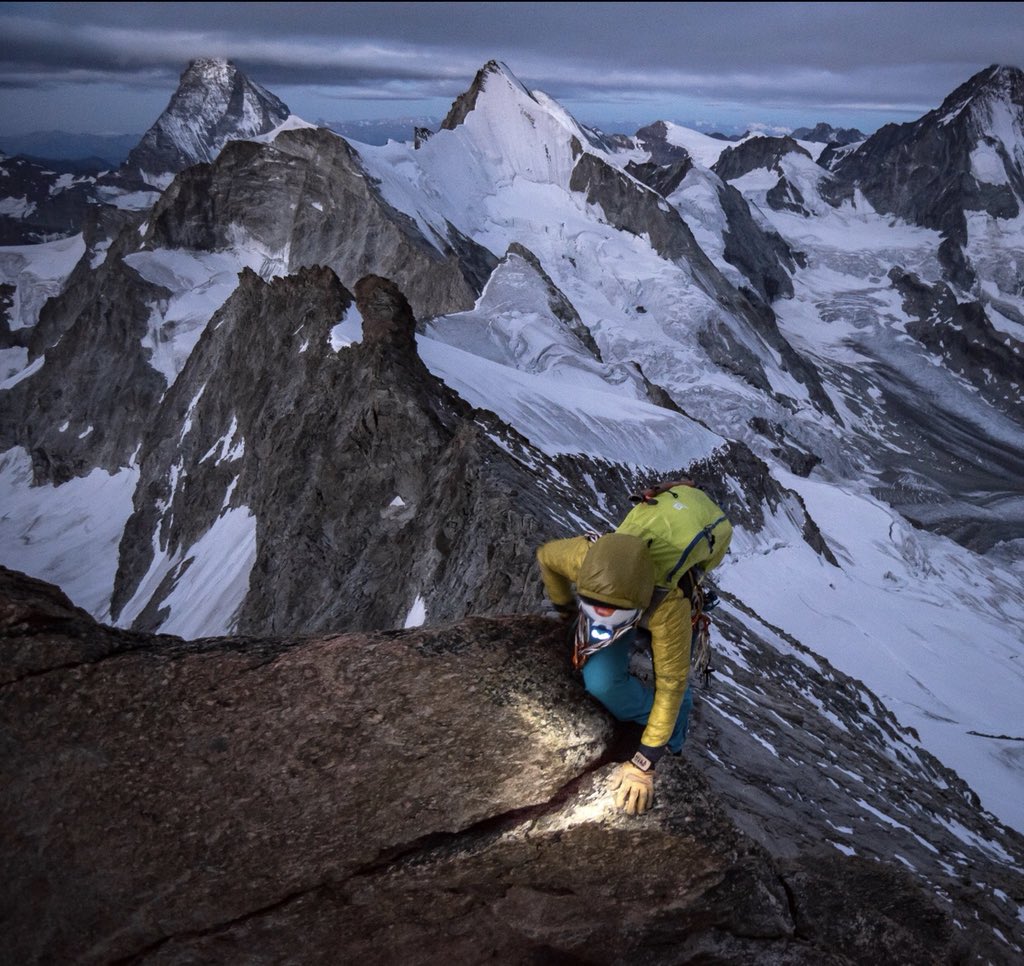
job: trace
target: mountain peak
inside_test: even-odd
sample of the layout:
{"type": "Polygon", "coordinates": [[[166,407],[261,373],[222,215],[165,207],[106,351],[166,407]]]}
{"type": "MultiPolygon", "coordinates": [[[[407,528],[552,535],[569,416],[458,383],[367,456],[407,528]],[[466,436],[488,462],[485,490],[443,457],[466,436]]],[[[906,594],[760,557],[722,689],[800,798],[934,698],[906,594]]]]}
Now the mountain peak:
{"type": "Polygon", "coordinates": [[[368,275],[359,280],[355,286],[357,307],[363,319],[363,343],[388,345],[406,356],[416,356],[415,329],[416,321],[407,299],[394,282],[389,279],[374,275],[368,275]]]}
{"type": "Polygon", "coordinates": [[[957,88],[945,99],[936,112],[943,123],[947,123],[955,118],[965,108],[973,104],[999,102],[1024,107],[1024,71],[1016,67],[1005,65],[991,65],[973,76],[957,88]]]}
{"type": "Polygon", "coordinates": [[[488,78],[493,77],[503,78],[510,86],[520,91],[531,100],[536,100],[533,96],[503,62],[492,59],[487,62],[476,74],[469,88],[457,97],[441,125],[441,129],[452,130],[459,126],[476,106],[478,98],[487,86],[488,78]]]}
{"type": "Polygon", "coordinates": [[[189,76],[196,76],[206,79],[223,81],[233,76],[237,71],[236,65],[231,61],[225,58],[195,58],[190,61],[186,69],[181,76],[180,82],[184,82],[189,76]]]}
{"type": "Polygon", "coordinates": [[[514,86],[523,90],[524,92],[529,93],[525,87],[519,80],[509,67],[504,62],[494,59],[490,59],[478,72],[475,79],[481,79],[490,75],[495,75],[503,78],[514,86]]]}
{"type": "Polygon", "coordinates": [[[189,62],[167,107],[128,157],[124,168],[140,172],[145,180],[162,187],[179,171],[195,163],[212,161],[228,141],[244,139],[268,133],[291,116],[287,105],[266,89],[252,81],[229,60],[221,58],[199,58],[189,62]]]}
{"type": "Polygon", "coordinates": [[[989,86],[1005,89],[1018,85],[1024,80],[1024,71],[1012,65],[997,65],[992,65],[975,77],[987,75],[985,79],[989,86]]]}

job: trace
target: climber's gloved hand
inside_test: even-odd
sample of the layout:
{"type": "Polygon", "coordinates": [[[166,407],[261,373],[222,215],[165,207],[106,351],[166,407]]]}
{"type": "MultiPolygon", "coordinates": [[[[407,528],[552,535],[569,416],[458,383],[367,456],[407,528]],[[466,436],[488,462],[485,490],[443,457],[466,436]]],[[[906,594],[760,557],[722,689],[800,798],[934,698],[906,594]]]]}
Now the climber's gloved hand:
{"type": "Polygon", "coordinates": [[[625,762],[615,772],[609,782],[609,789],[614,792],[615,807],[622,809],[628,814],[635,815],[643,813],[652,807],[654,798],[654,770],[644,771],[630,762],[625,762]]]}
{"type": "Polygon", "coordinates": [[[576,603],[568,603],[564,604],[553,604],[552,607],[557,617],[562,623],[567,624],[575,620],[578,615],[578,608],[576,603]]]}

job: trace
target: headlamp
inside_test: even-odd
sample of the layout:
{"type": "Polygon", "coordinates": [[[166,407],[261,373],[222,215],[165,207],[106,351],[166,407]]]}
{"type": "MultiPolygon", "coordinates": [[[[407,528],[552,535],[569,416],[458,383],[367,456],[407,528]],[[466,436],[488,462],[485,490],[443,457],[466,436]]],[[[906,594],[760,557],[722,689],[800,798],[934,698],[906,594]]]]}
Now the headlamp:
{"type": "Polygon", "coordinates": [[[631,631],[640,619],[642,613],[642,609],[617,608],[581,598],[580,605],[580,613],[577,625],[574,652],[574,665],[581,667],[587,656],[615,642],[631,631]]]}

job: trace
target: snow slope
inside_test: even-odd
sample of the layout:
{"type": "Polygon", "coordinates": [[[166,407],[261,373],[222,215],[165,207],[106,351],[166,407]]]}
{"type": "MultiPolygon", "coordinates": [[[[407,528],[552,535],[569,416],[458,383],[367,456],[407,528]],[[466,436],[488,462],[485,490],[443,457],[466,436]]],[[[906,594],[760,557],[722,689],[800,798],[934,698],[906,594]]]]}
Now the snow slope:
{"type": "MultiPolygon", "coordinates": [[[[646,236],[618,231],[581,194],[568,188],[576,155],[582,145],[611,165],[625,166],[630,155],[609,153],[587,143],[585,134],[563,110],[542,95],[530,95],[505,72],[491,73],[473,111],[453,130],[441,130],[417,150],[407,143],[360,149],[362,160],[390,204],[414,218],[428,237],[445,238],[448,224],[500,255],[515,241],[525,245],[582,318],[607,363],[638,363],[648,378],[667,389],[689,415],[739,434],[755,395],[747,386],[723,375],[699,343],[709,326],[725,325],[763,361],[774,390],[789,397],[806,399],[807,393],[756,335],[737,326],[687,264],[663,259],[646,236]]],[[[764,397],[759,404],[772,407],[772,400],[764,397]]]]}
{"type": "Polygon", "coordinates": [[[1020,630],[1024,625],[1024,603],[1019,570],[979,569],[976,555],[945,537],[914,529],[868,492],[866,485],[828,483],[816,478],[802,479],[776,469],[776,475],[801,496],[841,564],[839,569],[823,564],[804,542],[782,536],[770,556],[740,549],[721,571],[720,582],[771,624],[783,629],[846,673],[868,684],[904,725],[916,729],[924,746],[957,771],[981,796],[982,804],[1012,826],[1024,829],[1024,743],[993,736],[1019,733],[1021,698],[1024,693],[1024,660],[1020,630]]]}
{"type": "Polygon", "coordinates": [[[86,247],[82,233],[71,237],[34,245],[10,246],[0,247],[0,282],[15,286],[14,300],[10,312],[10,324],[12,329],[34,326],[38,321],[40,310],[47,299],[60,292],[75,266],[85,253],[86,247]]]}
{"type": "Polygon", "coordinates": [[[85,477],[72,479],[61,486],[32,486],[32,459],[22,448],[16,447],[0,455],[0,563],[60,586],[72,601],[101,620],[109,620],[109,604],[117,563],[120,538],[132,510],[132,499],[139,475],[137,467],[128,467],[113,475],[97,468],[85,477]]]}
{"type": "MultiPolygon", "coordinates": [[[[898,267],[930,283],[941,278],[937,233],[877,214],[861,195],[836,209],[822,201],[819,190],[825,175],[794,153],[783,160],[784,177],[799,187],[814,217],[772,209],[765,197],[780,173],[762,169],[734,181],[756,213],[807,259],[794,274],[795,297],[775,304],[781,330],[822,371],[845,428],[831,437],[807,434],[825,464],[805,481],[776,466],[774,475],[800,494],[840,562],[841,572],[826,567],[799,542],[785,541],[768,558],[750,553],[723,570],[722,581],[769,622],[784,629],[879,694],[903,724],[914,727],[927,749],[960,773],[979,792],[984,806],[1018,829],[1024,828],[1024,748],[1019,725],[1024,689],[1024,580],[1021,540],[982,557],[937,534],[911,528],[902,515],[876,497],[884,480],[899,472],[901,488],[925,503],[960,487],[964,498],[951,510],[972,516],[997,532],[1020,486],[998,466],[986,465],[980,449],[958,467],[958,443],[943,456],[900,412],[907,395],[901,385],[913,386],[913,405],[929,404],[935,417],[948,410],[974,429],[973,437],[1024,454],[1022,427],[986,403],[973,388],[907,334],[908,318],[887,273],[898,267]]],[[[1012,263],[1018,228],[978,214],[971,238],[989,232],[991,262],[1012,263]]],[[[782,422],[791,436],[801,436],[804,421],[798,412],[782,422]]]]}

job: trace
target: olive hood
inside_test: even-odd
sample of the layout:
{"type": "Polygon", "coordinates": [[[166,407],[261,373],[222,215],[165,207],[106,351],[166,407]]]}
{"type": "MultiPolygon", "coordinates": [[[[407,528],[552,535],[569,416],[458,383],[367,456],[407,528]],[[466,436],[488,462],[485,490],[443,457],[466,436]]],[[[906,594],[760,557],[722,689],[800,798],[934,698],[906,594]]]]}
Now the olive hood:
{"type": "Polygon", "coordinates": [[[646,609],[650,603],[655,585],[654,567],[646,542],[638,536],[620,533],[612,533],[601,537],[590,546],[583,561],[576,583],[578,595],[619,608],[646,609]]]}

